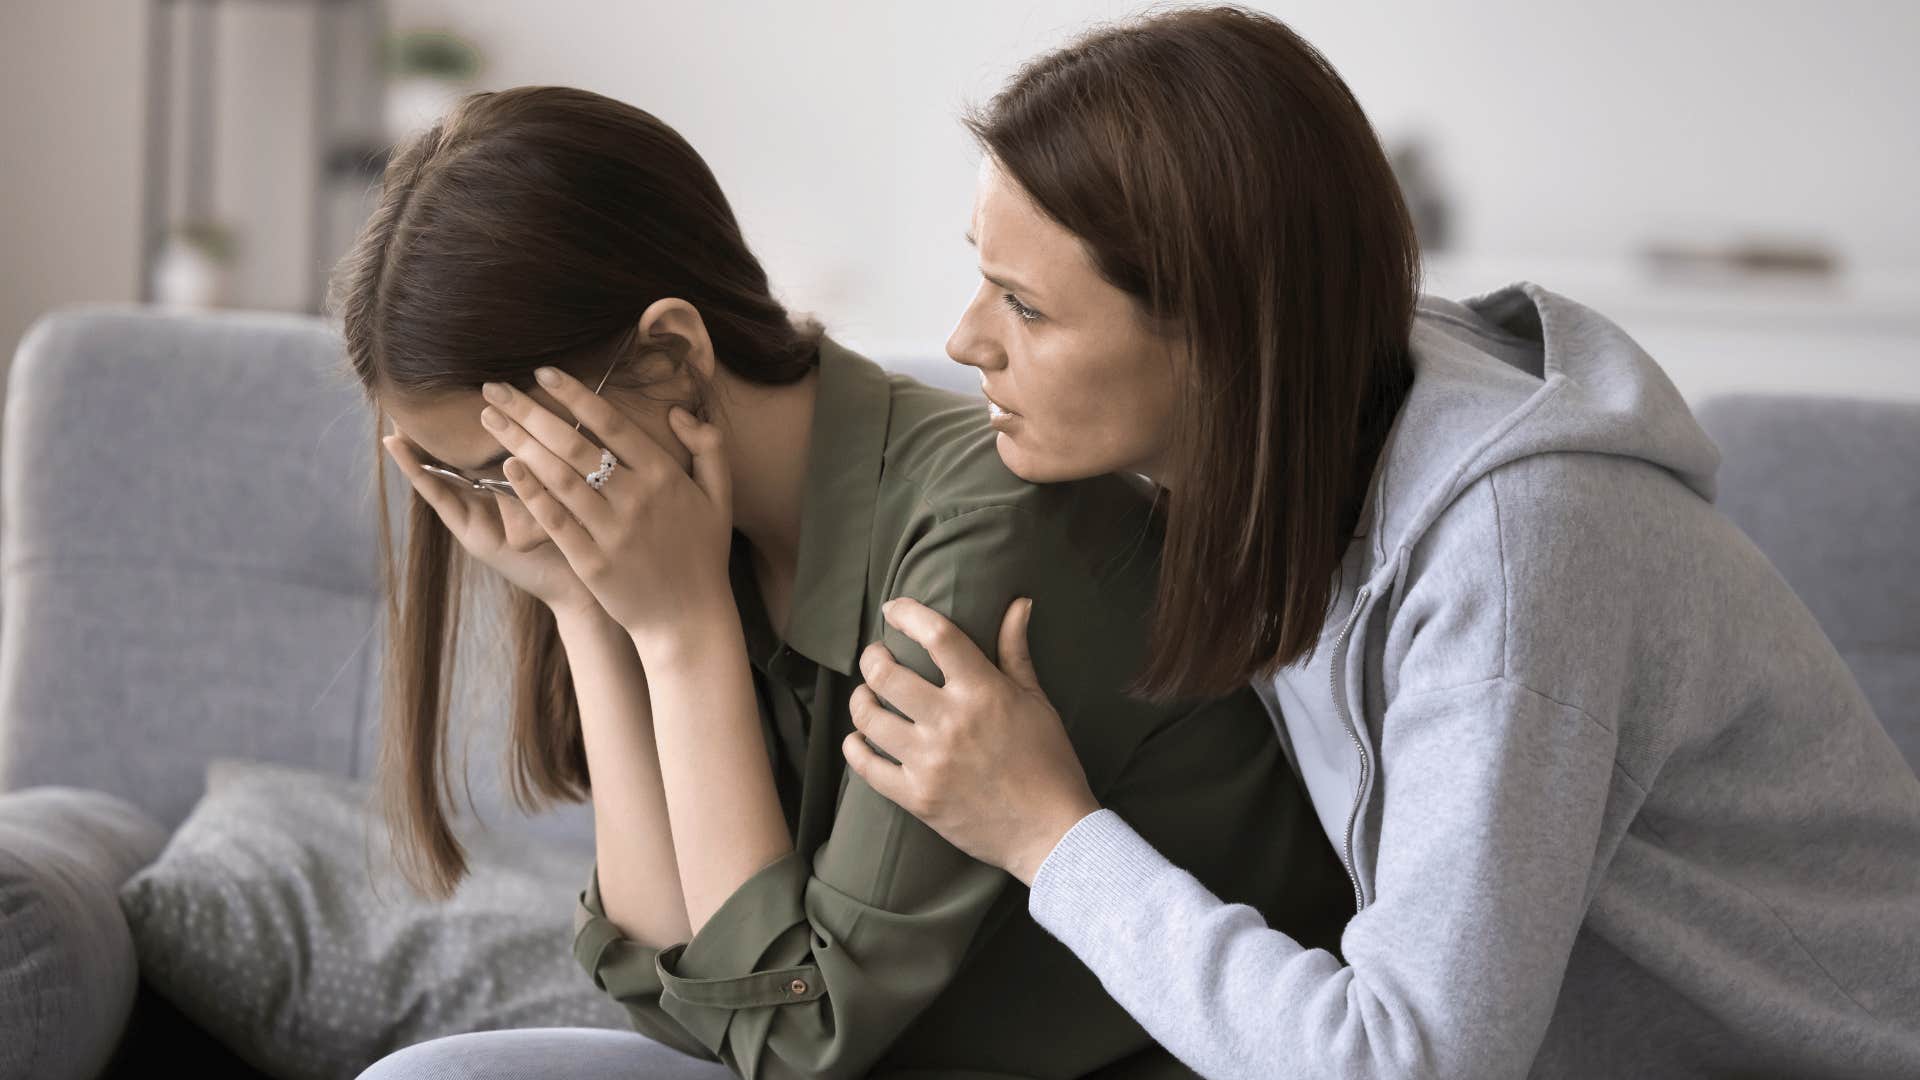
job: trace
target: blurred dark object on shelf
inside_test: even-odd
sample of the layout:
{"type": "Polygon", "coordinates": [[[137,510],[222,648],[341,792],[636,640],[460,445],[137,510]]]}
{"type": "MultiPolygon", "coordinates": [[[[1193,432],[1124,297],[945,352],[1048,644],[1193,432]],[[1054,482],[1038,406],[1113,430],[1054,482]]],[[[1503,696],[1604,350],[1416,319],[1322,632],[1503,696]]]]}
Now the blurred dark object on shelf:
{"type": "Polygon", "coordinates": [[[1843,259],[1829,246],[1814,238],[1755,236],[1731,238],[1721,243],[1688,241],[1656,240],[1642,245],[1639,255],[1648,272],[1662,278],[1745,280],[1757,279],[1821,282],[1837,278],[1843,259]]]}
{"type": "Polygon", "coordinates": [[[387,144],[370,141],[358,142],[343,142],[330,147],[325,163],[326,174],[331,177],[356,177],[368,180],[378,180],[383,176],[387,162],[393,148],[387,144]]]}
{"type": "Polygon", "coordinates": [[[1423,135],[1412,135],[1393,140],[1389,146],[1390,165],[1399,183],[1422,251],[1445,251],[1452,247],[1453,206],[1450,195],[1435,165],[1430,140],[1423,135]]]}

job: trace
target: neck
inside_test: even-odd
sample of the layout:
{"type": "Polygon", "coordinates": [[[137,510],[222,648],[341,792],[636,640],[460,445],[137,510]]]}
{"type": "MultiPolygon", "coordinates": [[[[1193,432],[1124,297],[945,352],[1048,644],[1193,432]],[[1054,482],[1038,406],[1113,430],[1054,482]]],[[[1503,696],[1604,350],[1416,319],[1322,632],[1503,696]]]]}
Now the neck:
{"type": "Polygon", "coordinates": [[[729,379],[723,417],[732,490],[734,526],[749,540],[766,569],[778,576],[790,576],[797,561],[808,456],[818,381],[817,369],[798,382],[781,386],[765,386],[729,379]]]}

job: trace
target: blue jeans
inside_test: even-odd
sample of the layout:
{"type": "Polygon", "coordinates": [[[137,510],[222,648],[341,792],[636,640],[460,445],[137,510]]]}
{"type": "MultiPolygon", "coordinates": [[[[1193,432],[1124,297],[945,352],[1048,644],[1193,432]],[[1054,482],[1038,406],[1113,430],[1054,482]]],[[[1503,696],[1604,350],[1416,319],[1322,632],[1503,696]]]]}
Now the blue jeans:
{"type": "Polygon", "coordinates": [[[732,1080],[734,1074],[724,1065],[694,1058],[636,1032],[584,1027],[543,1027],[464,1033],[427,1040],[390,1053],[359,1074],[358,1080],[632,1080],[732,1080]]]}

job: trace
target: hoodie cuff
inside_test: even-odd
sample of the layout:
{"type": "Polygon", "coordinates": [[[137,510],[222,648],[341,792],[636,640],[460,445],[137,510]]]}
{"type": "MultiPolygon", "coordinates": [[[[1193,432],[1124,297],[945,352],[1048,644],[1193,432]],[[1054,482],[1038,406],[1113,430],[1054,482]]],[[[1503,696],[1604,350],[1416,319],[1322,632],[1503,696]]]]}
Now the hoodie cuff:
{"type": "Polygon", "coordinates": [[[1133,925],[1141,898],[1152,895],[1150,883],[1165,872],[1178,870],[1111,808],[1103,808],[1085,816],[1066,833],[1036,871],[1029,895],[1029,912],[1042,927],[1086,960],[1116,931],[1133,925]]]}

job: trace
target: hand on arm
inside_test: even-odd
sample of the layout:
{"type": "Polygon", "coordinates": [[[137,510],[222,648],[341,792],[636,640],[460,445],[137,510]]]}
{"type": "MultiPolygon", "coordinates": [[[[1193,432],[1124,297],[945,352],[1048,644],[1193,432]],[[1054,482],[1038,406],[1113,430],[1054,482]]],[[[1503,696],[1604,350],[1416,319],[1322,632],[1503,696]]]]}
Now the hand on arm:
{"type": "Polygon", "coordinates": [[[869,645],[860,658],[866,683],[855,690],[850,705],[856,729],[841,748],[852,769],[877,791],[909,811],[973,858],[1003,868],[1029,887],[1046,856],[1073,825],[1100,807],[1058,714],[1040,686],[1028,650],[1027,631],[1033,600],[1017,600],[1007,606],[998,631],[999,668],[949,619],[909,597],[890,600],[882,610],[887,622],[925,649],[945,681],[938,687],[900,662],[879,641],[869,645]],[[896,765],[870,749],[863,736],[896,760],[896,765]],[[903,719],[882,705],[881,698],[912,719],[903,719]]]}

